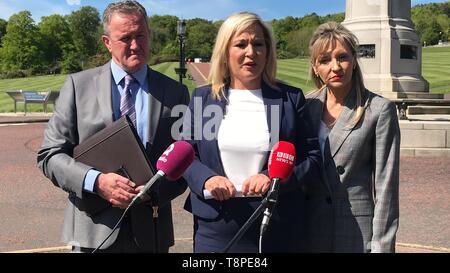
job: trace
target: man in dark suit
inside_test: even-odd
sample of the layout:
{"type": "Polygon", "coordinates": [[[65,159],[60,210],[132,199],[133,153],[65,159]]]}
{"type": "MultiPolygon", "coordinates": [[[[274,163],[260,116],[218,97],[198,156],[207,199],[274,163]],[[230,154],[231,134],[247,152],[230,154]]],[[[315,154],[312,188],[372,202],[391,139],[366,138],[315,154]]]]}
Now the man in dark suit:
{"type": "MultiPolygon", "coordinates": [[[[43,143],[38,153],[38,165],[46,176],[57,186],[69,193],[63,231],[63,241],[76,247],[75,251],[90,252],[100,245],[118,221],[123,211],[140,189],[131,180],[114,173],[101,173],[90,166],[75,161],[72,157],[74,147],[127,113],[136,126],[137,131],[153,166],[161,154],[177,137],[171,134],[171,128],[177,117],[171,117],[171,109],[177,105],[186,105],[190,99],[186,86],[150,69],[147,65],[149,50],[149,31],[145,8],[135,1],[124,1],[108,5],[103,15],[104,34],[101,39],[112,55],[112,60],[103,66],[73,74],[68,76],[61,90],[53,115],[46,128],[43,143]]],[[[156,231],[158,242],[155,242],[155,230],[152,218],[152,206],[145,202],[132,208],[121,225],[105,243],[100,252],[166,252],[174,243],[173,227],[170,201],[185,191],[187,183],[181,178],[178,182],[160,183],[158,201],[159,215],[156,231]]]]}

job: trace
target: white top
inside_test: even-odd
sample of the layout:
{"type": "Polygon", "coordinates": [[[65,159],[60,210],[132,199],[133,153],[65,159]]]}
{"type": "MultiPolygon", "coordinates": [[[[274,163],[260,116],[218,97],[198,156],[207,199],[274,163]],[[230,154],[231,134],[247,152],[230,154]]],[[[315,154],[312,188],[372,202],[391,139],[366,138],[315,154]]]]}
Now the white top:
{"type": "Polygon", "coordinates": [[[268,127],[265,108],[262,96],[262,90],[242,90],[230,89],[228,98],[229,102],[226,108],[226,112],[220,126],[218,133],[218,145],[222,162],[226,176],[234,185],[237,191],[236,197],[242,197],[241,187],[244,181],[251,176],[259,173],[267,160],[267,152],[269,148],[270,135],[268,127]]]}

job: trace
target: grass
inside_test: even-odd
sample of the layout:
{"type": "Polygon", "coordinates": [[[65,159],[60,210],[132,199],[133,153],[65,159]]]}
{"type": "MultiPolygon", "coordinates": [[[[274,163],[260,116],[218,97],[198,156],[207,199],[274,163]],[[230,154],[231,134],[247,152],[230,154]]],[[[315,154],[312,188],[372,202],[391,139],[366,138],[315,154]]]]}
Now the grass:
{"type": "Polygon", "coordinates": [[[430,92],[435,93],[450,93],[450,47],[425,47],[422,52],[422,74],[425,79],[430,83],[430,92]]]}
{"type": "MultiPolygon", "coordinates": [[[[49,75],[45,76],[36,76],[25,78],[8,79],[0,80],[0,112],[14,112],[14,101],[4,92],[10,90],[31,90],[42,91],[59,90],[63,84],[65,79],[65,75],[49,75]]],[[[177,62],[168,62],[152,66],[153,69],[162,73],[178,81],[180,77],[175,72],[174,68],[179,66],[177,62]]],[[[43,112],[43,104],[28,104],[27,107],[29,112],[43,112]]],[[[190,92],[195,88],[195,82],[186,78],[183,79],[183,83],[187,86],[190,92]]],[[[17,111],[24,111],[23,103],[17,103],[17,111]]],[[[53,111],[53,105],[48,105],[48,111],[53,111]]]]}
{"type": "Polygon", "coordinates": [[[295,59],[279,60],[277,66],[278,64],[277,73],[277,78],[290,84],[291,85],[298,87],[302,89],[305,94],[315,89],[314,83],[309,79],[308,68],[309,70],[309,60],[305,58],[302,59],[295,59]]]}
{"type": "MultiPolygon", "coordinates": [[[[430,82],[430,93],[446,93],[450,92],[450,47],[428,47],[423,49],[422,75],[430,82]]],[[[26,78],[10,79],[0,80],[0,112],[12,112],[14,107],[12,99],[4,91],[17,89],[44,91],[59,90],[64,81],[65,75],[50,75],[48,76],[38,76],[26,78]]],[[[279,60],[277,78],[302,89],[306,93],[314,89],[313,82],[309,80],[308,63],[308,59],[304,58],[297,59],[279,60]]],[[[175,72],[174,68],[179,66],[177,62],[168,62],[152,66],[153,69],[162,73],[178,81],[179,77],[175,72]]],[[[195,87],[195,82],[184,77],[183,82],[188,88],[191,93],[195,87]]],[[[29,111],[43,112],[43,106],[38,104],[29,104],[29,111]]],[[[23,104],[18,104],[18,111],[23,111],[23,104]]],[[[53,109],[49,104],[49,112],[53,109]]]]}
{"type": "MultiPolygon", "coordinates": [[[[430,93],[450,93],[450,47],[428,47],[423,49],[422,54],[422,76],[430,83],[430,93]]],[[[285,81],[293,85],[302,89],[306,93],[315,89],[313,82],[309,78],[309,68],[308,59],[304,58],[305,59],[300,59],[278,60],[278,71],[277,78],[285,81]]]]}

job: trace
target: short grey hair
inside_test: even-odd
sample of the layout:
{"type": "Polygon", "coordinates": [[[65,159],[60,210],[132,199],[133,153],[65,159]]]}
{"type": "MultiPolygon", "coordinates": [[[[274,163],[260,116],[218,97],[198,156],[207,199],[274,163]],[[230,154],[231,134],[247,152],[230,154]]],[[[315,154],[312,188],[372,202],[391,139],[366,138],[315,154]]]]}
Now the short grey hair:
{"type": "Polygon", "coordinates": [[[127,1],[122,1],[111,3],[107,6],[103,13],[103,29],[105,35],[109,35],[109,24],[114,13],[133,14],[140,14],[143,16],[148,29],[149,29],[147,19],[147,13],[145,9],[139,2],[132,0],[125,0],[127,1]]]}

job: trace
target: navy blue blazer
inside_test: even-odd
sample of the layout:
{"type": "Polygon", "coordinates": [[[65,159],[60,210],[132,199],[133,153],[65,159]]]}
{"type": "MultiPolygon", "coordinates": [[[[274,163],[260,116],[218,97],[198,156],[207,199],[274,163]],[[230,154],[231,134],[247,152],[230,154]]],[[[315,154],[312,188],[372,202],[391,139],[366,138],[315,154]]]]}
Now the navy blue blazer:
{"type": "MultiPolygon", "coordinates": [[[[302,186],[306,181],[319,180],[321,156],[318,139],[310,125],[308,114],[305,110],[305,97],[300,89],[281,83],[277,83],[279,90],[274,89],[263,82],[262,87],[263,100],[265,105],[269,131],[273,134],[272,130],[279,130],[278,140],[288,141],[295,145],[297,157],[293,174],[289,180],[281,185],[277,206],[272,216],[266,237],[271,233],[281,242],[280,238],[285,236],[287,241],[299,243],[289,238],[292,234],[301,233],[304,222],[303,218],[304,200],[302,186]],[[278,106],[274,108],[270,106],[278,106]]],[[[213,199],[205,200],[203,194],[204,184],[211,176],[226,176],[221,161],[217,138],[218,128],[214,128],[216,136],[209,140],[203,137],[199,140],[194,139],[194,131],[198,129],[199,124],[194,124],[200,120],[198,113],[194,113],[194,104],[199,109],[199,98],[203,109],[210,105],[218,105],[224,113],[227,99],[217,100],[211,96],[211,86],[203,86],[194,90],[189,106],[190,116],[190,122],[185,120],[183,126],[185,132],[191,132],[189,141],[193,146],[196,153],[196,157],[193,163],[184,174],[191,191],[184,208],[198,217],[205,219],[212,220],[218,217],[224,204],[232,199],[222,202],[213,199]]],[[[201,115],[202,122],[201,126],[202,130],[214,116],[201,115]]],[[[261,199],[249,198],[250,204],[255,210],[260,203],[261,199]]],[[[261,172],[267,174],[267,162],[261,172]]]]}

